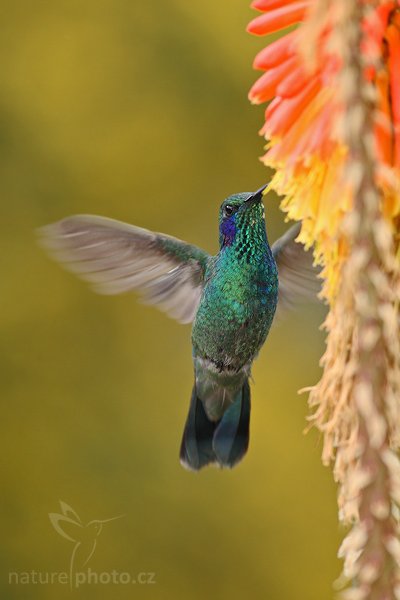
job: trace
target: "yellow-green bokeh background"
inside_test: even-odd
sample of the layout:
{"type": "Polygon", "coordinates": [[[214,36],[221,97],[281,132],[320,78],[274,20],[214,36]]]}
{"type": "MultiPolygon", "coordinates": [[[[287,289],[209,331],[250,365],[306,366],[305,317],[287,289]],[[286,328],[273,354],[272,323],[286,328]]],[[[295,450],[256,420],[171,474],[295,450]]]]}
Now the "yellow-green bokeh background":
{"type": "MultiPolygon", "coordinates": [[[[323,341],[318,329],[323,312],[306,307],[275,327],[254,368],[251,447],[245,461],[231,473],[210,469],[194,475],[179,466],[178,451],[192,384],[190,328],[179,325],[128,295],[114,298],[97,296],[51,261],[35,243],[34,229],[75,212],[102,214],[185,238],[215,252],[217,247],[217,204],[230,193],[257,188],[269,175],[260,162],[262,110],[250,107],[246,93],[256,75],[251,71],[252,58],[263,42],[244,33],[251,14],[246,0],[205,0],[195,3],[184,0],[19,0],[0,3],[0,178],[2,191],[1,362],[2,409],[0,425],[2,474],[1,512],[2,522],[1,597],[22,599],[107,598],[268,598],[272,600],[318,600],[332,597],[332,580],[340,573],[335,553],[341,536],[336,524],[335,488],[329,471],[320,465],[320,443],[315,431],[304,437],[306,396],[297,396],[298,388],[317,382],[323,341]],[[74,507],[84,522],[124,514],[124,518],[105,526],[89,566],[96,571],[156,572],[157,582],[154,586],[90,585],[71,591],[63,585],[8,585],[8,571],[67,571],[73,545],[52,529],[47,513],[59,511],[59,498],[74,507]]],[[[270,239],[274,239],[286,228],[273,196],[266,205],[270,239]]]]}

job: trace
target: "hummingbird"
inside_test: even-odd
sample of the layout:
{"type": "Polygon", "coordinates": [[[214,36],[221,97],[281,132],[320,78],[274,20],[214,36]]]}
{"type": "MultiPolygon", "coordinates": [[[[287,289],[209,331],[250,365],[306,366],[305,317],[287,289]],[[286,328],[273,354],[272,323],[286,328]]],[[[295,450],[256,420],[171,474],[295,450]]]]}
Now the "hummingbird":
{"type": "Polygon", "coordinates": [[[145,302],[153,304],[181,323],[192,323],[192,353],[194,369],[194,383],[180,450],[180,461],[184,467],[196,471],[210,464],[232,468],[242,459],[248,448],[249,440],[251,367],[266,339],[275,316],[277,305],[288,308],[298,300],[317,296],[320,286],[311,252],[306,252],[302,244],[295,241],[300,231],[301,223],[296,223],[270,247],[267,236],[263,200],[264,185],[255,192],[244,192],[231,195],[222,202],[219,212],[219,253],[213,256],[198,247],[173,237],[103,217],[88,215],[74,215],[41,229],[43,243],[68,269],[92,284],[95,291],[104,294],[117,294],[130,291],[139,292],[145,302]]]}

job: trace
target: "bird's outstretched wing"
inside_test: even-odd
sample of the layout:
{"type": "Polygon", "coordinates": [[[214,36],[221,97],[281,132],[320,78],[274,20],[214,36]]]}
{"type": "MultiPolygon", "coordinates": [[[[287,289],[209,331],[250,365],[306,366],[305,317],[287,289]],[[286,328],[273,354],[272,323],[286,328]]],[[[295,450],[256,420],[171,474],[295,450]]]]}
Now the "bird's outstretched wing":
{"type": "Polygon", "coordinates": [[[137,291],[142,294],[144,301],[155,305],[182,323],[191,322],[195,316],[202,291],[207,263],[209,256],[205,251],[175,238],[106,218],[88,215],[75,215],[40,229],[39,233],[42,243],[56,259],[64,263],[65,267],[91,283],[95,291],[104,294],[116,294],[129,291],[137,291]]]}
{"type": "Polygon", "coordinates": [[[272,252],[277,263],[279,279],[279,298],[278,307],[280,312],[284,309],[290,308],[302,301],[309,300],[318,300],[317,296],[321,288],[321,279],[317,277],[322,268],[313,265],[313,255],[312,251],[305,251],[304,246],[300,243],[294,242],[300,231],[301,223],[296,223],[281,237],[272,245],[272,252]]]}

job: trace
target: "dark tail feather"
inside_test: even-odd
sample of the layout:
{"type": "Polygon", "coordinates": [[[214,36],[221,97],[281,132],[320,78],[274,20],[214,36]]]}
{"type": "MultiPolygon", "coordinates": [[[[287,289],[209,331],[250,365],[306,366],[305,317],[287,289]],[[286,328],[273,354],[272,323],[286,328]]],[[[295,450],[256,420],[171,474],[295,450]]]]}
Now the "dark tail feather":
{"type": "Polygon", "coordinates": [[[250,400],[250,388],[248,379],[246,379],[241,390],[238,394],[235,400],[225,412],[215,431],[213,438],[213,448],[216,459],[221,466],[232,468],[242,459],[247,450],[249,442],[250,400]]]}
{"type": "Polygon", "coordinates": [[[194,384],[192,394],[190,407],[183,435],[180,452],[180,460],[182,465],[192,470],[198,470],[210,463],[216,461],[212,444],[213,437],[217,423],[212,422],[208,419],[203,407],[201,400],[197,397],[196,388],[194,384]]]}
{"type": "Polygon", "coordinates": [[[217,463],[222,467],[227,467],[231,468],[237,464],[247,451],[249,440],[250,398],[250,390],[247,378],[235,400],[225,412],[219,421],[213,422],[208,419],[201,401],[197,396],[195,385],[193,389],[190,407],[183,435],[180,453],[180,459],[183,466],[193,470],[198,470],[210,463],[217,463]]]}

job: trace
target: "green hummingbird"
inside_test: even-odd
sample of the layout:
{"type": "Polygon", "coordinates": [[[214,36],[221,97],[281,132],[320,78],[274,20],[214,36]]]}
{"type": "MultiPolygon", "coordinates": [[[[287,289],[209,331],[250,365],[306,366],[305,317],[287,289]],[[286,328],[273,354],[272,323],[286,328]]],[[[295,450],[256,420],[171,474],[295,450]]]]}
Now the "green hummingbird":
{"type": "Polygon", "coordinates": [[[234,467],[247,451],[249,441],[250,395],[249,379],[253,362],[265,341],[274,318],[278,302],[280,306],[293,304],[298,298],[316,296],[320,286],[311,253],[295,240],[301,228],[298,222],[270,247],[266,231],[263,198],[264,186],[257,191],[232,194],[222,202],[219,213],[219,253],[214,256],[195,246],[170,236],[98,216],[76,215],[42,228],[43,242],[66,267],[93,285],[95,291],[105,294],[116,294],[129,291],[139,291],[146,302],[154,304],[182,323],[193,322],[192,335],[194,382],[189,411],[182,438],[180,457],[183,466],[196,471],[213,462],[222,467],[234,467]]]}

